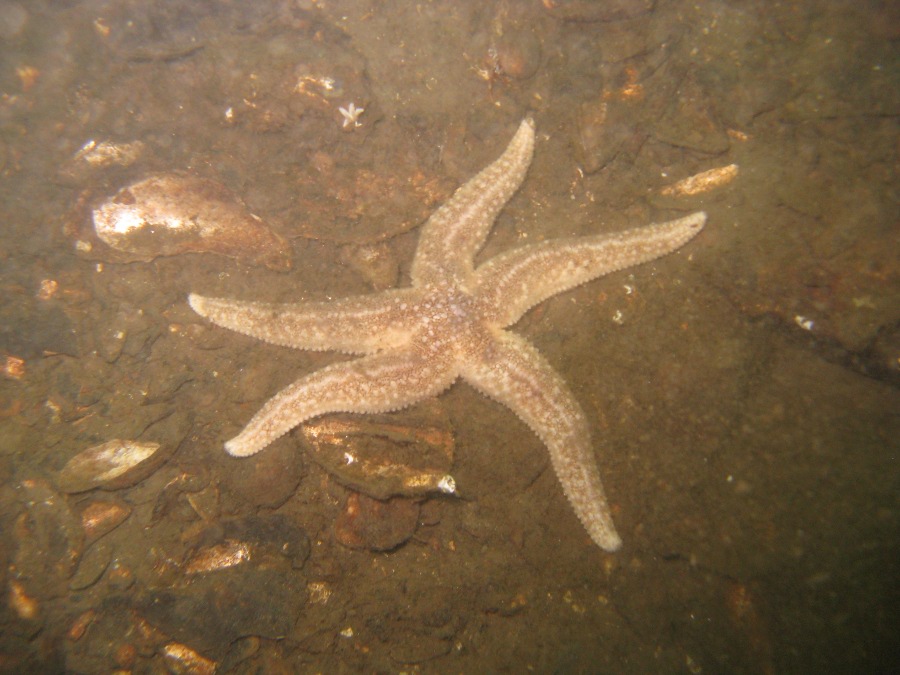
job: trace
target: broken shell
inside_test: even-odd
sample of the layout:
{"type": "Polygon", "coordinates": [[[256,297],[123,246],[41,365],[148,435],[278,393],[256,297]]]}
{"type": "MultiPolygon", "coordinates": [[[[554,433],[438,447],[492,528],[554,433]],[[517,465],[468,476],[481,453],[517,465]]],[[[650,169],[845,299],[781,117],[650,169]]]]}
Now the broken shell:
{"type": "Polygon", "coordinates": [[[662,189],[659,193],[666,196],[688,196],[703,193],[731,182],[738,175],[739,169],[738,164],[732,164],[725,166],[711,169],[686,178],[662,189]]]}
{"type": "Polygon", "coordinates": [[[311,604],[320,604],[325,605],[333,594],[333,590],[327,582],[321,581],[316,582],[309,582],[307,585],[308,599],[311,604]]]}
{"type": "Polygon", "coordinates": [[[161,447],[159,443],[114,439],[100,445],[89,448],[72,458],[61,470],[57,482],[60,489],[67,493],[77,493],[100,487],[109,490],[121,489],[135,484],[157,469],[160,463],[152,461],[161,447]]]}
{"type": "Polygon", "coordinates": [[[408,411],[402,416],[375,416],[364,419],[336,417],[326,417],[303,426],[303,433],[312,450],[310,456],[343,485],[383,501],[393,496],[417,496],[435,492],[451,494],[455,491],[455,483],[449,473],[454,457],[454,439],[447,420],[425,410],[418,412],[408,411]]]}
{"type": "Polygon", "coordinates": [[[128,518],[132,509],[127,505],[111,501],[94,501],[86,506],[81,513],[81,521],[85,536],[85,545],[87,546],[114,529],[128,518]]]}
{"type": "Polygon", "coordinates": [[[228,540],[223,543],[202,549],[192,556],[185,566],[185,574],[189,575],[210,572],[233,567],[249,561],[251,557],[250,547],[244,542],[228,540]]]}
{"type": "Polygon", "coordinates": [[[208,179],[175,173],[154,175],[122,189],[112,198],[93,211],[94,228],[98,238],[114,249],[130,255],[130,260],[148,261],[157,257],[192,252],[211,252],[260,264],[277,271],[288,271],[291,266],[291,248],[289,242],[270,228],[223,185],[208,179]]]}
{"type": "Polygon", "coordinates": [[[5,357],[0,357],[0,371],[6,376],[12,379],[19,380],[25,376],[26,373],[25,360],[18,357],[10,355],[5,355],[5,357]]]}
{"type": "Polygon", "coordinates": [[[77,183],[82,183],[101,171],[112,166],[127,167],[135,163],[143,154],[145,150],[145,144],[141,141],[126,142],[120,143],[109,141],[97,141],[92,139],[86,142],[59,170],[59,177],[64,181],[73,181],[77,183]]]}
{"type": "Polygon", "coordinates": [[[97,616],[97,612],[93,609],[89,609],[82,613],[74,620],[66,634],[67,639],[73,641],[78,641],[83,637],[89,626],[97,616]]]}
{"type": "Polygon", "coordinates": [[[90,139],[75,155],[73,159],[94,166],[102,167],[114,165],[128,166],[134,163],[144,151],[145,145],[140,141],[135,141],[128,143],[116,143],[108,141],[97,142],[90,139]]]}
{"type": "Polygon", "coordinates": [[[162,650],[163,659],[170,672],[177,673],[193,673],[199,675],[214,675],[218,665],[215,661],[208,659],[185,645],[177,643],[169,643],[164,646],[162,650]]]}
{"type": "Polygon", "coordinates": [[[40,611],[40,605],[37,599],[28,594],[22,584],[15,580],[10,580],[9,585],[8,605],[13,609],[19,618],[28,621],[36,619],[40,611]]]}
{"type": "Polygon", "coordinates": [[[302,528],[283,515],[275,514],[267,516],[252,516],[218,521],[193,534],[187,541],[194,551],[185,564],[185,574],[220,570],[252,561],[259,567],[271,567],[277,560],[288,559],[295,570],[301,568],[310,554],[310,541],[302,528]]]}

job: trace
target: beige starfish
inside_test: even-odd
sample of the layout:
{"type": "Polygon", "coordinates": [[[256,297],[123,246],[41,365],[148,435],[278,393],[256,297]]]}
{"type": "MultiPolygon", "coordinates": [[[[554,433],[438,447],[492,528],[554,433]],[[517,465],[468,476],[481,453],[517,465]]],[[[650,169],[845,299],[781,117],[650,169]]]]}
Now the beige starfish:
{"type": "Polygon", "coordinates": [[[549,297],[607,273],[657,258],[681,247],[701,230],[707,217],[702,211],[676,220],[611,234],[553,240],[510,250],[475,268],[472,260],[482,246],[497,215],[521,184],[531,161],[534,145],[534,123],[526,118],[501,157],[464,185],[424,225],[411,269],[412,287],[329,302],[267,304],[189,295],[192,309],[219,325],[274,344],[309,350],[334,350],[366,356],[331,365],[303,377],[269,400],[237,437],[224,444],[231,456],[252,455],[305,420],[330,412],[376,413],[399,409],[443,392],[459,377],[511,409],[546,443],[557,475],[575,511],[594,541],[606,551],[615,551],[622,545],[613,523],[591,446],[587,422],[580,406],[559,375],[527,340],[507,330],[531,307],[549,297]]]}

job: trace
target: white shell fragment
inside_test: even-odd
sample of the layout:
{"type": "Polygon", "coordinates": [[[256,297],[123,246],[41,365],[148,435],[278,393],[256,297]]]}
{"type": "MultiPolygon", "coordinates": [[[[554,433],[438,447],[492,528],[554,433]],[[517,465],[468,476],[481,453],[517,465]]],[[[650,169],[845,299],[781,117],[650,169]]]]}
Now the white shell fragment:
{"type": "Polygon", "coordinates": [[[98,142],[92,139],[85,143],[74,156],[73,160],[77,162],[83,162],[88,165],[99,167],[104,167],[116,165],[121,166],[129,166],[135,162],[144,151],[145,147],[144,143],[140,141],[135,141],[127,143],[117,143],[109,141],[98,142]]]}
{"type": "Polygon", "coordinates": [[[73,183],[77,185],[90,181],[104,171],[113,167],[130,167],[145,155],[146,146],[142,141],[120,142],[90,139],[86,142],[71,158],[63,163],[58,172],[59,178],[65,183],[73,183]]]}
{"type": "Polygon", "coordinates": [[[439,491],[448,494],[455,494],[456,490],[456,483],[454,477],[448,474],[439,479],[436,487],[439,491]]]}
{"type": "Polygon", "coordinates": [[[250,561],[251,557],[250,547],[246,542],[227,540],[225,542],[201,549],[193,554],[186,564],[184,570],[187,575],[210,572],[237,566],[250,561]]]}
{"type": "Polygon", "coordinates": [[[732,182],[737,176],[739,172],[738,164],[729,165],[715,168],[691,176],[666,187],[661,190],[660,194],[668,196],[689,196],[704,193],[732,182]]]}
{"type": "Polygon", "coordinates": [[[224,186],[212,180],[184,174],[171,173],[153,175],[124,188],[93,211],[93,223],[98,238],[114,249],[131,255],[130,259],[148,261],[157,257],[192,252],[212,252],[260,264],[277,271],[285,271],[291,268],[291,250],[289,242],[270,228],[224,186]]]}
{"type": "Polygon", "coordinates": [[[120,489],[137,483],[158,468],[158,463],[150,461],[161,447],[159,443],[114,439],[85,450],[74,457],[64,466],[58,477],[57,483],[61,491],[68,493],[78,493],[100,487],[106,489],[120,489]]]}

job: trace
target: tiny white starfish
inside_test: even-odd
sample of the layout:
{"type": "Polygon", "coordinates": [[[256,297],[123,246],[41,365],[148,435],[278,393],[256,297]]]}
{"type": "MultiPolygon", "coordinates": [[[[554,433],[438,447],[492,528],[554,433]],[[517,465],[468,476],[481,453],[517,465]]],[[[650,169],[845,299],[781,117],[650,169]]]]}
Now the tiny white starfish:
{"type": "Polygon", "coordinates": [[[342,128],[346,128],[351,124],[355,127],[360,127],[361,124],[358,119],[365,109],[363,108],[357,108],[352,101],[346,108],[342,107],[339,107],[339,111],[343,118],[343,123],[342,128]]]}

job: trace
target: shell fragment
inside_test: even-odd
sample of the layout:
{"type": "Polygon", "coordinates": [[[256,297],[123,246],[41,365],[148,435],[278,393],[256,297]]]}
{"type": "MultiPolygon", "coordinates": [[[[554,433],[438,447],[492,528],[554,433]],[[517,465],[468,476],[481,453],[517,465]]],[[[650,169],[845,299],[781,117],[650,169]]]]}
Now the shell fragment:
{"type": "Polygon", "coordinates": [[[160,443],[114,439],[100,445],[89,448],[72,458],[61,470],[57,482],[60,489],[67,493],[77,493],[100,487],[107,489],[116,489],[134,484],[147,475],[145,468],[151,471],[157,467],[148,461],[160,450],[160,443]]]}
{"type": "Polygon", "coordinates": [[[211,180],[184,174],[171,173],[153,175],[124,188],[93,211],[94,228],[98,238],[112,248],[129,255],[129,259],[148,261],[157,257],[194,252],[210,252],[258,263],[277,271],[285,271],[291,268],[291,248],[289,242],[270,228],[223,185],[211,180]]]}

